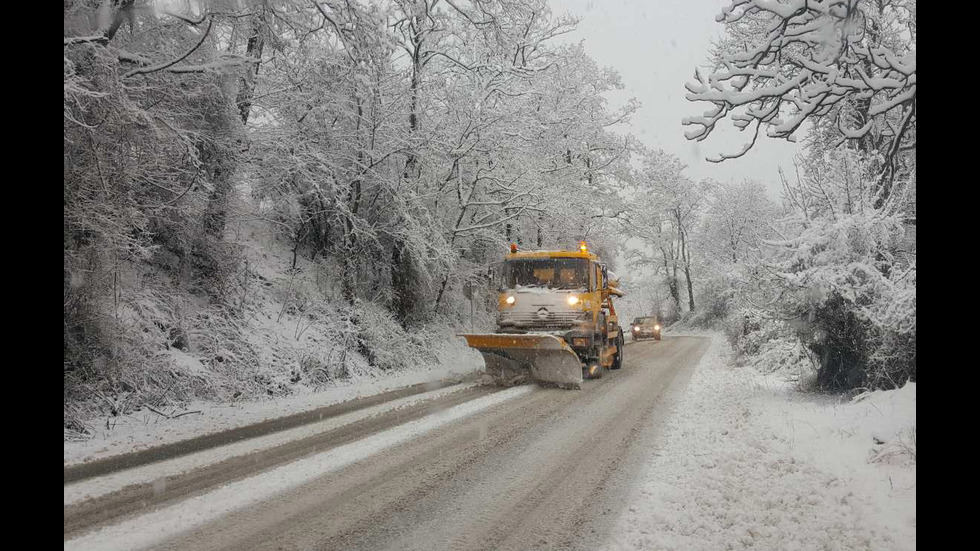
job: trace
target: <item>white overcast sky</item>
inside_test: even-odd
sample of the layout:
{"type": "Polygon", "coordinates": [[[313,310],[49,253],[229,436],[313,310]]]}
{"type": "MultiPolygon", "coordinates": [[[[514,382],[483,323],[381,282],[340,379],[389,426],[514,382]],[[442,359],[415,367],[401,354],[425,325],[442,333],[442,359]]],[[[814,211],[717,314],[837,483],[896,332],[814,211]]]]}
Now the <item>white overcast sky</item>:
{"type": "Polygon", "coordinates": [[[636,97],[643,105],[627,129],[648,146],[665,150],[678,156],[688,167],[687,174],[694,179],[711,177],[719,181],[753,179],[763,182],[776,198],[781,190],[777,170],[780,165],[791,178],[797,145],[760,136],[754,148],[743,157],[718,164],[705,161],[705,157],[721,152],[734,153],[751,137],[748,131],[741,133],[731,128],[726,120],[709,138],[701,142],[687,141],[683,135],[682,117],[700,114],[711,105],[686,101],[684,84],[693,79],[694,69],[705,64],[712,40],[720,36],[723,28],[714,18],[729,1],[725,0],[552,0],[551,5],[554,15],[568,13],[581,19],[577,31],[567,36],[568,40],[585,42],[586,51],[602,65],[615,68],[621,75],[626,91],[608,96],[611,107],[619,106],[629,97],[636,97]]]}

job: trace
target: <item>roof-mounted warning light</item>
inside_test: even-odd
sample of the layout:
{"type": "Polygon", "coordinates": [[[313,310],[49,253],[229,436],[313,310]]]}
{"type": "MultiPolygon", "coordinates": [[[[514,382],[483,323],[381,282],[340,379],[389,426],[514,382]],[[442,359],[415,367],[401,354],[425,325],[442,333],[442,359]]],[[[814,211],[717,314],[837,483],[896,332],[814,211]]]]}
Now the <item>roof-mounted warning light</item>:
{"type": "Polygon", "coordinates": [[[587,246],[585,241],[581,241],[580,244],[580,249],[582,253],[586,253],[588,251],[587,246]]]}
{"type": "Polygon", "coordinates": [[[510,247],[511,253],[516,253],[518,249],[516,243],[511,243],[510,247]]]}

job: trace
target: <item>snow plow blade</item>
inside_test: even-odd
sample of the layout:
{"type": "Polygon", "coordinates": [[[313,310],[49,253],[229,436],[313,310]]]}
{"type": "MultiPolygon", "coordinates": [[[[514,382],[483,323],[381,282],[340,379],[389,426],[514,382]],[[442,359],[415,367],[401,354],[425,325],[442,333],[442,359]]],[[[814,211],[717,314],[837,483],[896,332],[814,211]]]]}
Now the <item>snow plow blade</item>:
{"type": "Polygon", "coordinates": [[[487,372],[498,384],[511,385],[530,378],[541,382],[552,383],[564,388],[580,388],[583,380],[582,365],[577,355],[561,338],[550,335],[506,334],[462,334],[469,346],[478,350],[484,358],[487,372]]]}

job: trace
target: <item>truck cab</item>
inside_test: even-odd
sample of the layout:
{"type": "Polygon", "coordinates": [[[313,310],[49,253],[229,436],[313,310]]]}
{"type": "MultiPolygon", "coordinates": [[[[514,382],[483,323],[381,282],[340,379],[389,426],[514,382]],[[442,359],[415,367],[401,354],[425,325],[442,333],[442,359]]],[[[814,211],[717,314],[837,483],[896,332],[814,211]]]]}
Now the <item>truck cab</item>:
{"type": "Polygon", "coordinates": [[[498,301],[497,332],[513,334],[546,333],[562,338],[580,358],[585,365],[596,365],[615,369],[621,364],[623,335],[612,301],[613,296],[623,296],[615,278],[583,242],[578,250],[566,251],[538,251],[518,252],[514,245],[501,266],[498,301]]]}

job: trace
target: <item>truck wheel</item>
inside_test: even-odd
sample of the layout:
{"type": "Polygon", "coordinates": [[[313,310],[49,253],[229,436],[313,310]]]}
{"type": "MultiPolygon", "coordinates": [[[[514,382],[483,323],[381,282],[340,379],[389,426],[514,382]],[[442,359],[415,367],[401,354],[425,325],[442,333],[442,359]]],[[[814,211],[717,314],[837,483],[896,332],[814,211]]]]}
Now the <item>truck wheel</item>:
{"type": "Polygon", "coordinates": [[[621,330],[620,330],[617,337],[616,341],[617,351],[614,360],[610,369],[621,369],[623,365],[623,359],[624,351],[625,339],[621,330]]]}

